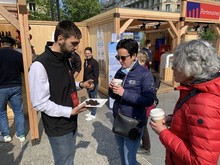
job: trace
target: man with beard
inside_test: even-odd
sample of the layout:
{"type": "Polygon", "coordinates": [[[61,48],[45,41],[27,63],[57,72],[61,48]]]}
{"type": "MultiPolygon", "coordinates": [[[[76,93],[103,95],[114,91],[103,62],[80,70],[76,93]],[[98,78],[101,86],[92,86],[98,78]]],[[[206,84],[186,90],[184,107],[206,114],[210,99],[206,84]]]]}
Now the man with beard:
{"type": "Polygon", "coordinates": [[[30,95],[33,108],[37,111],[41,112],[43,124],[51,146],[53,154],[55,165],[66,164],[71,165],[73,163],[75,152],[75,145],[77,125],[77,114],[86,110],[85,104],[78,105],[79,101],[78,99],[76,86],[93,89],[94,85],[92,80],[78,83],[74,80],[71,68],[68,61],[69,55],[77,50],[81,37],[82,37],[81,32],[77,26],[70,21],[61,21],[56,27],[54,35],[54,39],[55,41],[51,47],[46,45],[44,53],[40,55],[30,67],[29,76],[30,95]]]}

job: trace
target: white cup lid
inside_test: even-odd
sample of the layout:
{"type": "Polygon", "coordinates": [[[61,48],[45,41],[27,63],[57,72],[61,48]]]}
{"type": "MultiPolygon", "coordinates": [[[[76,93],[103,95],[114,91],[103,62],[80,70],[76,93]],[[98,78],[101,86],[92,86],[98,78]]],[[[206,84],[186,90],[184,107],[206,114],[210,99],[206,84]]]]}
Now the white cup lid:
{"type": "Polygon", "coordinates": [[[163,109],[159,108],[155,108],[150,111],[150,116],[155,117],[164,116],[165,115],[165,111],[164,113],[163,109]]]}
{"type": "Polygon", "coordinates": [[[114,79],[114,82],[121,83],[124,81],[121,79],[114,79]]]}

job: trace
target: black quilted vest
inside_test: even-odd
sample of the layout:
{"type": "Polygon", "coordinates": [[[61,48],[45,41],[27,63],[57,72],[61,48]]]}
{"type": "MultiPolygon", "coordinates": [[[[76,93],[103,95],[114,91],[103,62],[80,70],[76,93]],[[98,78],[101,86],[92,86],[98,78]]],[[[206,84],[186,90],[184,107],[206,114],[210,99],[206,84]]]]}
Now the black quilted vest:
{"type": "MultiPolygon", "coordinates": [[[[73,77],[74,76],[69,76],[70,69],[68,61],[68,56],[62,53],[53,52],[47,45],[44,53],[39,56],[36,60],[37,61],[41,63],[44,67],[48,76],[50,91],[50,100],[59,105],[73,107],[73,104],[71,98],[71,93],[72,91],[76,91],[75,81],[73,77]],[[73,88],[73,85],[70,84],[75,84],[73,88]]],[[[77,115],[71,116],[70,118],[60,117],[52,117],[42,112],[42,119],[46,134],[49,136],[61,136],[67,134],[71,132],[75,133],[77,126],[77,115]]]]}

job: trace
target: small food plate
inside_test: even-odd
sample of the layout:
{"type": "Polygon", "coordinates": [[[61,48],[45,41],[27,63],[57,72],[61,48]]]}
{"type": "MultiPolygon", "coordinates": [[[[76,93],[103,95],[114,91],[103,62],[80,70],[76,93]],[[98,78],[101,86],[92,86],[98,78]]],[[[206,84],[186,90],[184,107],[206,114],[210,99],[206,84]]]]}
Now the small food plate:
{"type": "Polygon", "coordinates": [[[86,103],[84,102],[91,100],[96,101],[100,104],[96,105],[87,105],[84,107],[95,107],[99,108],[103,106],[108,100],[109,99],[97,99],[89,98],[87,99],[83,102],[80,104],[86,103]]]}

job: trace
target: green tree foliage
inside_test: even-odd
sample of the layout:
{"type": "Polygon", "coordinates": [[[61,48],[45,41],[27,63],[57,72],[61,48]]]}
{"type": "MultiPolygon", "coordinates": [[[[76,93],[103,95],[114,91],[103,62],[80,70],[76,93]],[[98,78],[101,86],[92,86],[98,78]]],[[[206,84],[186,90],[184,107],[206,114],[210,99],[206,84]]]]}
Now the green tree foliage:
{"type": "Polygon", "coordinates": [[[74,22],[79,22],[92,17],[100,13],[102,8],[100,2],[99,4],[98,0],[62,0],[63,4],[62,8],[61,9],[61,19],[64,20],[70,20],[74,22]]]}
{"type": "MultiPolygon", "coordinates": [[[[29,17],[30,20],[43,20],[48,21],[52,20],[51,17],[51,9],[50,0],[35,0],[36,6],[36,11],[34,12],[30,12],[29,17]]],[[[55,9],[55,5],[53,8],[55,9]]]]}
{"type": "Polygon", "coordinates": [[[206,28],[208,29],[203,31],[200,33],[201,38],[205,40],[212,41],[218,38],[217,37],[217,36],[210,28],[206,28]]]}

